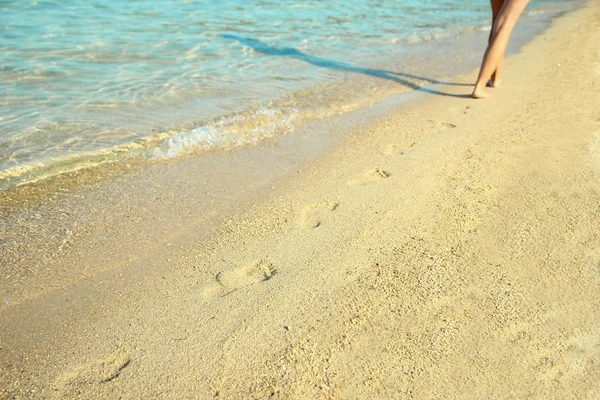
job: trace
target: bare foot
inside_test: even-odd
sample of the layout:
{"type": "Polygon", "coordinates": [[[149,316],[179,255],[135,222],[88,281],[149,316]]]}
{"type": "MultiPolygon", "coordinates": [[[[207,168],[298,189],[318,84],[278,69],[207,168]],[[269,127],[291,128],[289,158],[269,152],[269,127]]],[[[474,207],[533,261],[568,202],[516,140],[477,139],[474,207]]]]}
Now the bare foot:
{"type": "Polygon", "coordinates": [[[484,89],[478,89],[476,88],[472,93],[472,97],[475,99],[481,99],[491,97],[491,94],[487,93],[484,89]]]}

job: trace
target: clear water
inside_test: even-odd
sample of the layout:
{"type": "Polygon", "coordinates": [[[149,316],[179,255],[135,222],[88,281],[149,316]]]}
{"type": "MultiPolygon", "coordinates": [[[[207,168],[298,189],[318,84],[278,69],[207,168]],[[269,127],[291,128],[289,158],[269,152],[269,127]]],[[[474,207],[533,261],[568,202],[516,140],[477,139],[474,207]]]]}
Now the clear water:
{"type": "MultiPolygon", "coordinates": [[[[53,171],[111,160],[118,156],[139,155],[162,158],[172,157],[190,148],[230,147],[259,141],[266,137],[289,132],[296,121],[320,114],[310,109],[321,100],[320,88],[356,73],[411,86],[393,70],[373,69],[380,65],[392,65],[393,60],[416,46],[480,30],[489,23],[489,4],[482,0],[286,0],[149,0],[129,1],[107,0],[0,0],[0,189],[4,189],[53,171]]],[[[536,0],[529,6],[529,12],[537,12],[555,1],[536,0]]],[[[338,100],[353,97],[348,93],[337,93],[338,100]]]]}

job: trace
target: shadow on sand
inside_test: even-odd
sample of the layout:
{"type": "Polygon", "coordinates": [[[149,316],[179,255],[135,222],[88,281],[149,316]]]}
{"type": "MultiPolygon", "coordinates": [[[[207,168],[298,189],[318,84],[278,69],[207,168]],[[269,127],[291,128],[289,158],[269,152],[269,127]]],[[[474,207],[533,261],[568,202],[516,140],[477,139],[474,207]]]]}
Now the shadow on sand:
{"type": "Polygon", "coordinates": [[[472,86],[468,84],[445,82],[433,79],[400,72],[385,70],[358,67],[350,64],[327,59],[310,55],[302,52],[294,48],[287,47],[279,48],[267,45],[257,40],[249,39],[233,34],[222,34],[223,38],[237,41],[242,44],[251,48],[255,51],[266,55],[293,58],[321,68],[325,68],[336,71],[349,72],[362,74],[382,79],[386,79],[403,85],[415,90],[431,94],[454,97],[464,98],[471,97],[469,94],[461,95],[443,92],[430,88],[423,87],[426,85],[437,84],[443,85],[472,86]],[[425,83],[423,86],[407,79],[419,80],[425,83]]]}

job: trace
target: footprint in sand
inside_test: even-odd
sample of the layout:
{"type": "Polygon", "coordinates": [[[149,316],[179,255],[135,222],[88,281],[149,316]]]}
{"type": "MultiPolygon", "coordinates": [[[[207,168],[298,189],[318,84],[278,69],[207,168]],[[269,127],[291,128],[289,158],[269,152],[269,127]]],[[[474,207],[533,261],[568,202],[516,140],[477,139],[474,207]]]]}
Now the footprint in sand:
{"type": "Polygon", "coordinates": [[[456,128],[457,125],[447,122],[442,122],[431,120],[428,121],[434,124],[434,126],[446,129],[449,129],[456,128]]]}
{"type": "Polygon", "coordinates": [[[393,155],[404,154],[405,151],[409,148],[413,147],[416,143],[417,142],[412,141],[410,142],[401,142],[389,144],[381,148],[381,152],[385,155],[393,155]]]}
{"type": "Polygon", "coordinates": [[[346,183],[351,186],[362,185],[379,180],[387,178],[392,175],[390,173],[380,168],[375,168],[353,178],[346,183]]]}
{"type": "Polygon", "coordinates": [[[316,228],[320,226],[322,222],[322,219],[325,213],[334,211],[340,204],[336,202],[322,202],[318,204],[308,205],[304,206],[300,211],[296,219],[296,224],[303,227],[308,228],[316,228]]]}
{"type": "Polygon", "coordinates": [[[74,398],[92,391],[99,385],[105,384],[114,380],[121,374],[122,370],[130,364],[131,360],[130,356],[126,354],[115,354],[99,360],[78,366],[58,378],[54,386],[55,391],[61,398],[74,398]]]}
{"type": "Polygon", "coordinates": [[[467,114],[469,109],[470,109],[470,106],[462,106],[460,107],[455,107],[448,109],[451,111],[456,113],[467,114]]]}
{"type": "Polygon", "coordinates": [[[600,332],[592,332],[587,334],[575,335],[568,341],[568,345],[565,356],[566,361],[570,367],[570,370],[575,374],[585,374],[587,369],[595,369],[600,359],[600,332]]]}
{"type": "Polygon", "coordinates": [[[271,263],[264,260],[256,260],[240,267],[230,270],[219,272],[215,277],[215,283],[207,287],[204,291],[205,296],[210,297],[222,296],[242,287],[266,281],[272,278],[277,272],[271,263]]]}
{"type": "Polygon", "coordinates": [[[555,382],[563,382],[577,377],[590,376],[595,371],[597,371],[597,366],[600,361],[600,336],[599,332],[591,332],[587,334],[574,335],[559,343],[563,346],[560,350],[554,347],[547,348],[545,354],[541,353],[537,363],[537,368],[540,372],[540,378],[544,380],[555,382]]]}

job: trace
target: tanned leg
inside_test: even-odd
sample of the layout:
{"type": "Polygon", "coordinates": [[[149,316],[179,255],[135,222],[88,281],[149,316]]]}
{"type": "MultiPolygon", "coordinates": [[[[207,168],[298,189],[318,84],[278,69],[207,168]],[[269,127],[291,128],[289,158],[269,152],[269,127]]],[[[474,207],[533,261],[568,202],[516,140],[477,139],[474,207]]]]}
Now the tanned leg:
{"type": "Polygon", "coordinates": [[[484,98],[490,96],[485,89],[486,83],[492,76],[500,64],[504,56],[511,34],[518,19],[530,0],[505,0],[493,26],[491,39],[484,55],[480,71],[472,95],[473,98],[484,98]]]}
{"type": "MultiPolygon", "coordinates": [[[[489,35],[488,46],[491,41],[493,32],[493,27],[504,3],[504,0],[490,0],[492,12],[492,28],[489,35]]],[[[495,88],[500,86],[501,82],[501,77],[503,58],[505,57],[502,57],[497,66],[494,72],[491,77],[490,81],[488,81],[487,85],[495,88]]]]}

